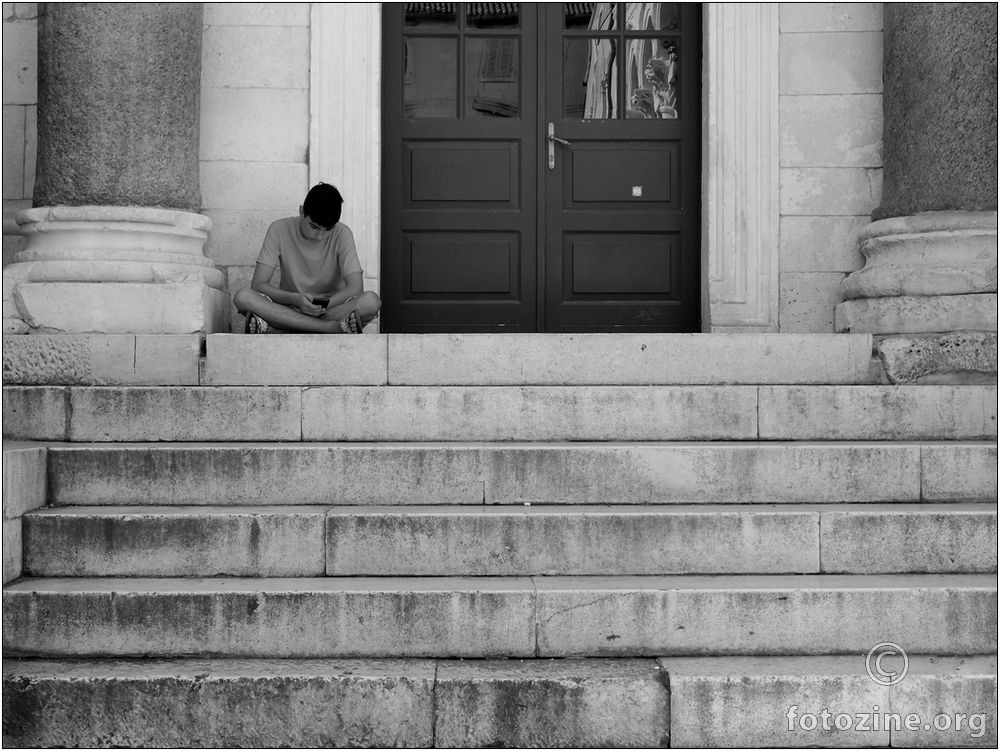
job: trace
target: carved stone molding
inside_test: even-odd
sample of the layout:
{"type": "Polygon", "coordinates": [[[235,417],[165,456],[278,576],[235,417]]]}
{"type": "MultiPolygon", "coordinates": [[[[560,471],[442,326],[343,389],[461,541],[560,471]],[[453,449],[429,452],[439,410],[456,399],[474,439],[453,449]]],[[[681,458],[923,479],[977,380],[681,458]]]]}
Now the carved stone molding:
{"type": "Polygon", "coordinates": [[[380,272],[381,141],[381,7],[378,3],[312,3],[311,15],[310,131],[309,164],[310,185],[322,181],[337,185],[345,197],[342,220],[352,229],[365,275],[366,287],[377,291],[380,272]]]}
{"type": "Polygon", "coordinates": [[[703,78],[703,267],[707,273],[707,303],[703,312],[703,329],[714,331],[776,331],[778,322],[778,284],[779,222],[778,5],[769,3],[712,3],[705,5],[705,48],[703,78]]]}

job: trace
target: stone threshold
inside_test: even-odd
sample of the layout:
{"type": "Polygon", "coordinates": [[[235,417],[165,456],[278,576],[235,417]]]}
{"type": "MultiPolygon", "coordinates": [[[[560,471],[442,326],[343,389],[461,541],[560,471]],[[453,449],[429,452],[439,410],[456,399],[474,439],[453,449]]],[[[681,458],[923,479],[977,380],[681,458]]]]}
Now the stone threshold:
{"type": "Polygon", "coordinates": [[[212,385],[651,385],[872,384],[885,383],[869,334],[611,334],[380,334],[357,336],[290,335],[250,336],[241,334],[179,335],[4,335],[3,377],[5,385],[212,385]]]}

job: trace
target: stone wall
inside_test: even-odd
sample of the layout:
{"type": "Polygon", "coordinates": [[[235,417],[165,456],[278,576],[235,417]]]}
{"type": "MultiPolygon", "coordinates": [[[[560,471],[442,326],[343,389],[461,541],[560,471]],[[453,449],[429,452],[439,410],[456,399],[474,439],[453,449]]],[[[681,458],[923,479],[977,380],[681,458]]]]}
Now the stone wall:
{"type": "MultiPolygon", "coordinates": [[[[213,226],[205,253],[226,272],[230,295],[248,284],[269,222],[296,213],[308,188],[310,3],[205,3],[201,100],[201,186],[203,213],[212,218],[213,226]]],[[[231,307],[234,323],[241,326],[242,320],[231,307]]]]}
{"type": "Polygon", "coordinates": [[[25,239],[14,233],[15,227],[13,216],[19,209],[30,207],[34,181],[36,150],[37,84],[37,3],[3,3],[3,68],[2,91],[3,116],[2,151],[3,217],[3,266],[13,261],[15,253],[23,248],[25,239]]]}
{"type": "Polygon", "coordinates": [[[881,203],[882,98],[882,3],[785,3],[780,6],[780,223],[779,329],[783,332],[833,332],[834,306],[843,300],[840,285],[846,274],[864,265],[857,243],[857,231],[871,221],[870,213],[881,203]]]}

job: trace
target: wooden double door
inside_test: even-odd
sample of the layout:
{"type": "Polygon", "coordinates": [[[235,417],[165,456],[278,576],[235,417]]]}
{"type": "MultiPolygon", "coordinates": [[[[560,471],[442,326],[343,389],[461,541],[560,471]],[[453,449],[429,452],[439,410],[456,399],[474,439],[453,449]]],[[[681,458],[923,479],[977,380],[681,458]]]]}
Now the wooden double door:
{"type": "Polygon", "coordinates": [[[383,330],[390,332],[468,332],[697,331],[699,327],[699,256],[701,9],[696,5],[680,3],[403,3],[383,6],[383,199],[382,264],[383,330]]]}

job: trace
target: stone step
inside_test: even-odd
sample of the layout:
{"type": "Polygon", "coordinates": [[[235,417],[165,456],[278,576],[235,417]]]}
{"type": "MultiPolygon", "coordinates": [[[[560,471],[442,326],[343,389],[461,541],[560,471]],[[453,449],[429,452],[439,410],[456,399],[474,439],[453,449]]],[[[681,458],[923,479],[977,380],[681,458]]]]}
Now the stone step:
{"type": "Polygon", "coordinates": [[[881,676],[864,652],[850,656],[749,658],[745,657],[665,658],[658,661],[669,678],[671,713],[671,746],[681,748],[756,747],[836,747],[997,748],[997,656],[952,656],[908,655],[905,670],[901,659],[889,657],[879,664],[881,676]],[[879,683],[870,676],[865,666],[870,664],[879,683]],[[889,685],[897,677],[885,677],[894,672],[903,678],[889,685]]]}
{"type": "Polygon", "coordinates": [[[503,661],[275,659],[4,661],[3,697],[11,721],[4,724],[4,747],[320,747],[611,747],[806,747],[827,746],[996,747],[996,657],[910,655],[906,680],[891,686],[878,685],[866,674],[863,656],[818,657],[507,660],[503,661]],[[859,729],[858,713],[873,727],[873,706],[879,717],[878,729],[859,729]],[[947,731],[933,728],[945,726],[943,708],[951,712],[947,731]],[[913,714],[909,731],[901,720],[913,714]],[[45,712],[17,711],[44,706],[45,712]]]}
{"type": "Polygon", "coordinates": [[[331,337],[315,336],[251,337],[235,335],[211,335],[206,338],[205,385],[330,385],[334,384],[451,385],[572,385],[881,383],[880,369],[872,358],[872,337],[864,335],[771,334],[393,334],[374,337],[331,337]]]}
{"type": "Polygon", "coordinates": [[[885,382],[881,367],[873,357],[873,338],[866,334],[418,334],[366,335],[360,338],[311,335],[254,337],[213,333],[205,338],[205,357],[199,358],[203,343],[199,335],[139,335],[75,334],[63,335],[4,336],[3,381],[10,385],[386,385],[502,385],[793,384],[856,384],[885,382]]]}
{"type": "Polygon", "coordinates": [[[868,505],[705,506],[516,506],[329,507],[318,506],[228,507],[55,507],[32,512],[24,516],[24,574],[38,577],[207,576],[460,576],[847,573],[989,573],[997,570],[997,504],[876,504],[868,505]]]}
{"type": "Polygon", "coordinates": [[[340,386],[318,387],[8,387],[4,388],[4,436],[25,440],[114,441],[512,441],[845,440],[983,440],[997,437],[997,386],[340,386]]]}
{"type": "Polygon", "coordinates": [[[820,654],[863,653],[882,641],[904,644],[913,653],[986,654],[995,651],[997,638],[995,575],[862,575],[585,577],[389,578],[349,577],[261,579],[95,578],[20,579],[3,590],[3,648],[7,656],[89,657],[170,656],[283,657],[537,657],[820,654]]]}
{"type": "Polygon", "coordinates": [[[997,493],[997,447],[995,442],[861,442],[717,443],[423,444],[155,444],[54,446],[48,450],[50,505],[266,505],[335,504],[339,505],[546,504],[841,503],[948,501],[994,499],[997,493]]]}

